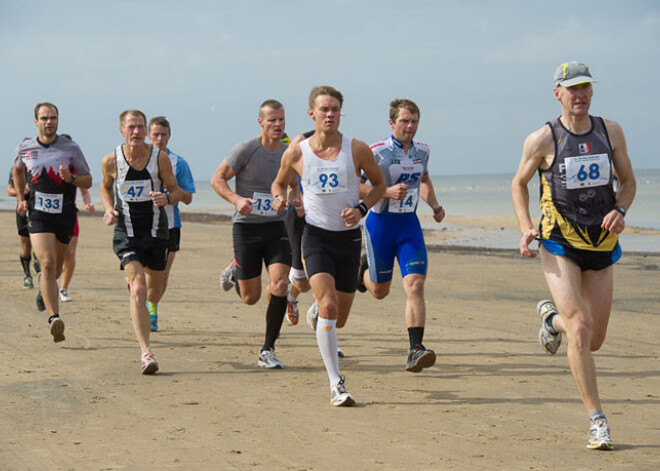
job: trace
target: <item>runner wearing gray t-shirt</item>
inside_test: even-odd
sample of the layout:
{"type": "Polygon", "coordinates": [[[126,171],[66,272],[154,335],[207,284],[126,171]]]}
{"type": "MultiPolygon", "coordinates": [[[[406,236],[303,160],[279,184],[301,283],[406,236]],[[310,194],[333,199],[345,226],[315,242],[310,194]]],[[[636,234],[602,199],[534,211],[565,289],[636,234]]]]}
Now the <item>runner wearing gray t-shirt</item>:
{"type": "Polygon", "coordinates": [[[287,147],[281,140],[285,125],[285,115],[283,105],[275,100],[268,100],[260,105],[258,121],[262,129],[259,136],[237,145],[231,150],[228,156],[219,166],[211,180],[211,185],[218,194],[237,208],[233,217],[233,246],[235,259],[229,272],[244,304],[253,305],[259,300],[261,293],[261,278],[262,264],[266,264],[269,277],[268,290],[271,294],[266,313],[266,329],[265,340],[259,355],[258,365],[265,368],[281,368],[285,366],[274,353],[274,348],[287,307],[288,275],[291,263],[291,250],[284,224],[284,211],[274,211],[270,188],[279,169],[282,155],[287,147]],[[235,191],[230,188],[228,181],[236,177],[235,191]]]}

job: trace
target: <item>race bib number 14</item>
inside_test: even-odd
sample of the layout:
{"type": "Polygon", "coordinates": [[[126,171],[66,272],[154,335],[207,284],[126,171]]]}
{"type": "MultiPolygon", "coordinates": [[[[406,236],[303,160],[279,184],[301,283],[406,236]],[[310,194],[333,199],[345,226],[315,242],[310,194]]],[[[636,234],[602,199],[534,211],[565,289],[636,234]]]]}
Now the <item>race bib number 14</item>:
{"type": "Polygon", "coordinates": [[[566,189],[575,189],[607,185],[610,180],[610,162],[607,154],[596,154],[583,156],[571,157],[565,159],[566,173],[566,189]]]}

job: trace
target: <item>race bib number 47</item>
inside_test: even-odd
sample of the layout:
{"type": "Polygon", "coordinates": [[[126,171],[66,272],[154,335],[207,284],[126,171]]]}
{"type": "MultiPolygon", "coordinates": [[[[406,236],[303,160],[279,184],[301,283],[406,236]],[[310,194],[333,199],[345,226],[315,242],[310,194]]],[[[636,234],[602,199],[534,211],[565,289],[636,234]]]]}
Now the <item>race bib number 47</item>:
{"type": "Polygon", "coordinates": [[[123,181],[119,189],[121,200],[128,202],[143,202],[152,200],[149,195],[151,188],[151,180],[129,180],[127,181],[123,181]]]}
{"type": "Polygon", "coordinates": [[[571,157],[565,159],[566,176],[566,189],[575,189],[607,185],[610,180],[610,162],[607,154],[596,154],[583,156],[571,157]]]}
{"type": "Polygon", "coordinates": [[[62,214],[63,194],[49,194],[36,191],[35,194],[35,198],[34,209],[43,212],[54,214],[62,214]]]}

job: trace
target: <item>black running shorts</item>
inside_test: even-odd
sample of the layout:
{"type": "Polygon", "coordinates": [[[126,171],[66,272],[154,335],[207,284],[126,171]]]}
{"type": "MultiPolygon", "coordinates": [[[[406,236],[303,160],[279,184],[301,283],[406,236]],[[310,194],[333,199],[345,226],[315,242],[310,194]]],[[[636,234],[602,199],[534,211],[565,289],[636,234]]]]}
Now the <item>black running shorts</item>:
{"type": "Polygon", "coordinates": [[[330,231],[307,224],[303,230],[302,241],[302,254],[308,279],[318,273],[327,273],[333,276],[335,280],[335,287],[337,291],[352,293],[356,291],[362,241],[362,233],[360,228],[343,231],[330,231]]]}
{"type": "Polygon", "coordinates": [[[234,254],[237,265],[237,269],[235,275],[238,280],[246,280],[261,276],[262,262],[267,266],[277,263],[291,266],[291,249],[283,221],[274,222],[250,224],[246,223],[234,223],[232,228],[233,236],[234,254]]]}
{"type": "Polygon", "coordinates": [[[148,235],[139,235],[135,237],[128,237],[121,231],[115,230],[113,241],[113,250],[120,260],[120,268],[123,270],[126,265],[133,261],[139,261],[143,266],[152,270],[159,271],[165,270],[167,261],[169,240],[165,239],[155,238],[148,235]]]}

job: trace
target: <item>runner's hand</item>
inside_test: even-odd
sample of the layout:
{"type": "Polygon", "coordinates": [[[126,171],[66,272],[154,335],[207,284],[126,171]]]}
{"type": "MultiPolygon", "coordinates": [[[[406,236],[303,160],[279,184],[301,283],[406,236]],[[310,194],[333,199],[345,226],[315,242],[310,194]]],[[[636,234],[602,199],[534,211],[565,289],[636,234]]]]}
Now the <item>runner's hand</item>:
{"type": "Polygon", "coordinates": [[[384,197],[396,200],[403,201],[407,194],[408,185],[403,183],[399,183],[387,188],[384,197]]]}
{"type": "Polygon", "coordinates": [[[435,221],[439,223],[440,222],[445,218],[445,211],[443,207],[439,205],[437,206],[432,208],[434,214],[433,216],[435,221]]]}
{"type": "Polygon", "coordinates": [[[529,229],[522,234],[519,244],[519,248],[521,255],[530,258],[537,258],[537,253],[533,251],[529,248],[529,244],[540,235],[536,229],[529,229]]]}
{"type": "Polygon", "coordinates": [[[109,226],[114,224],[118,221],[119,215],[118,211],[114,210],[108,210],[104,213],[103,218],[103,220],[104,224],[109,226]]]}
{"type": "Polygon", "coordinates": [[[360,210],[356,208],[346,208],[342,210],[341,215],[344,220],[347,227],[353,226],[359,222],[362,217],[360,210]]]}
{"type": "Polygon", "coordinates": [[[235,201],[235,205],[239,214],[244,215],[249,215],[252,210],[252,204],[257,203],[257,201],[253,199],[249,198],[244,198],[238,195],[235,201]]]}

